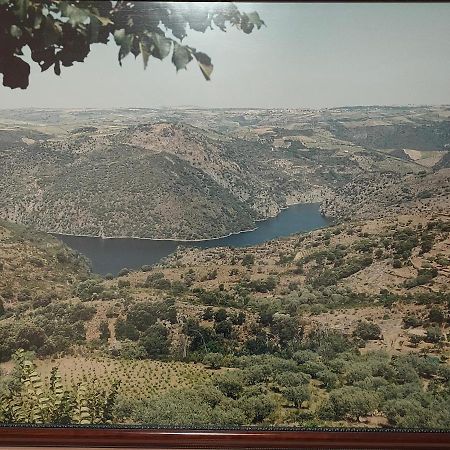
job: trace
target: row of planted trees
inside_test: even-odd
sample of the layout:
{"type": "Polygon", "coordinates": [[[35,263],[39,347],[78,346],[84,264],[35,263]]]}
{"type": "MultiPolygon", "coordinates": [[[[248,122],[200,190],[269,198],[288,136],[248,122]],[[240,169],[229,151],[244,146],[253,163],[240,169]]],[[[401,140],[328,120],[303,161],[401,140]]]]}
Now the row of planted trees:
{"type": "Polygon", "coordinates": [[[44,381],[38,373],[34,364],[27,357],[26,353],[22,350],[18,350],[15,354],[16,366],[16,372],[10,381],[0,394],[0,423],[22,423],[41,424],[45,423],[58,424],[84,424],[111,423],[113,416],[113,412],[118,390],[119,382],[113,382],[109,390],[105,391],[92,386],[85,382],[80,382],[71,389],[64,388],[60,375],[56,367],[52,369],[48,382],[44,381]]]}

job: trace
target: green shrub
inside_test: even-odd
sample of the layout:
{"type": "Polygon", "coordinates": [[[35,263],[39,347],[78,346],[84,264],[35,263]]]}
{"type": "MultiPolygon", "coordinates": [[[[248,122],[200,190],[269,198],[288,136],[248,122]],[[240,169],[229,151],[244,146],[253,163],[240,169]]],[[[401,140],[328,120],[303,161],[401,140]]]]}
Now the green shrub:
{"type": "Polygon", "coordinates": [[[380,400],[379,396],[374,392],[361,389],[361,388],[349,386],[346,386],[332,391],[329,398],[327,412],[331,414],[331,418],[338,420],[349,417],[355,420],[359,417],[369,415],[379,406],[380,400]]]}
{"type": "Polygon", "coordinates": [[[119,289],[124,288],[130,287],[130,285],[131,285],[129,280],[118,280],[118,287],[119,289]]]}
{"type": "Polygon", "coordinates": [[[249,419],[251,423],[257,423],[262,421],[268,417],[276,409],[276,402],[269,395],[261,394],[254,396],[241,398],[238,403],[239,407],[246,415],[249,419]]]}
{"type": "Polygon", "coordinates": [[[148,356],[146,349],[139,344],[139,343],[128,340],[121,341],[121,346],[119,354],[122,358],[133,360],[141,360],[147,358],[148,356]]]}
{"type": "Polygon", "coordinates": [[[78,283],[75,287],[74,292],[80,299],[85,301],[92,300],[97,298],[101,295],[104,290],[104,288],[97,279],[89,279],[78,283]]]}
{"type": "Polygon", "coordinates": [[[161,272],[157,272],[150,274],[147,278],[144,284],[145,287],[163,290],[167,290],[171,288],[171,281],[165,278],[163,273],[161,272]]]}
{"type": "Polygon", "coordinates": [[[377,325],[373,323],[365,321],[362,321],[357,324],[356,328],[353,333],[353,337],[354,336],[363,340],[364,341],[373,340],[377,340],[381,338],[381,328],[377,325]]]}
{"type": "Polygon", "coordinates": [[[198,386],[197,389],[181,389],[173,390],[159,396],[151,401],[142,402],[133,408],[132,416],[135,422],[153,425],[155,424],[168,426],[172,426],[175,424],[179,426],[204,426],[209,425],[232,426],[241,425],[248,423],[248,419],[243,412],[239,409],[225,397],[219,393],[212,395],[208,394],[212,389],[205,386],[198,386]]]}
{"type": "Polygon", "coordinates": [[[174,300],[164,300],[166,301],[152,302],[139,302],[131,305],[128,311],[126,320],[138,330],[143,332],[156,322],[158,319],[163,320],[167,320],[175,324],[177,320],[177,312],[174,300]]]}
{"type": "Polygon", "coordinates": [[[231,336],[232,330],[232,323],[228,320],[224,320],[226,321],[219,322],[215,324],[214,329],[217,335],[224,336],[222,337],[228,338],[231,336]]]}
{"type": "Polygon", "coordinates": [[[146,350],[147,354],[150,358],[159,358],[165,356],[169,354],[170,346],[169,333],[165,326],[159,323],[155,323],[148,328],[139,340],[139,344],[146,350]]]}
{"type": "Polygon", "coordinates": [[[221,308],[217,310],[214,315],[214,319],[216,322],[220,322],[225,321],[228,317],[227,311],[223,308],[221,308]]]}
{"type": "Polygon", "coordinates": [[[436,277],[438,273],[437,269],[433,268],[434,269],[419,269],[417,277],[410,279],[409,279],[404,282],[404,286],[407,288],[412,288],[418,286],[424,285],[429,283],[436,277]]]}
{"type": "Polygon", "coordinates": [[[442,324],[445,320],[445,316],[443,312],[440,308],[436,307],[432,307],[429,312],[428,319],[430,322],[435,323],[442,324]]]}
{"type": "Polygon", "coordinates": [[[203,364],[212,369],[220,369],[223,363],[224,358],[222,354],[220,353],[210,353],[206,354],[203,360],[203,364]]]}
{"type": "Polygon", "coordinates": [[[213,308],[209,307],[205,309],[202,316],[203,320],[205,320],[210,321],[214,319],[214,312],[213,308]]]}
{"type": "Polygon", "coordinates": [[[246,367],[243,372],[245,379],[246,383],[251,385],[259,383],[268,382],[273,372],[273,368],[268,364],[260,363],[256,363],[248,367],[246,367]]]}
{"type": "Polygon", "coordinates": [[[239,397],[243,390],[244,384],[244,378],[242,372],[233,371],[231,372],[227,372],[220,374],[216,375],[212,380],[213,384],[226,396],[235,399],[239,397]]]}
{"type": "Polygon", "coordinates": [[[275,379],[278,384],[283,387],[295,387],[309,383],[310,378],[307,374],[303,373],[294,372],[286,371],[276,375],[275,379]]]}
{"type": "Polygon", "coordinates": [[[130,272],[131,271],[127,268],[122,268],[118,273],[118,275],[116,276],[120,277],[128,275],[130,272]]]}
{"type": "Polygon", "coordinates": [[[443,337],[442,333],[439,327],[430,327],[426,329],[426,336],[425,338],[426,342],[433,343],[438,343],[442,341],[443,337]]]}
{"type": "Polygon", "coordinates": [[[334,373],[330,370],[325,370],[318,372],[316,375],[316,379],[320,381],[324,387],[328,390],[333,389],[338,385],[339,381],[339,376],[334,373]]]}
{"type": "Polygon", "coordinates": [[[311,350],[326,359],[331,359],[335,357],[340,353],[345,352],[354,348],[354,343],[345,335],[337,330],[333,330],[324,328],[319,328],[312,331],[308,336],[305,344],[309,350],[311,350]]]}
{"type": "Polygon", "coordinates": [[[247,254],[243,257],[242,261],[242,265],[248,267],[250,267],[254,264],[255,260],[255,256],[252,254],[247,254]]]}
{"type": "Polygon", "coordinates": [[[391,425],[399,428],[436,429],[447,429],[450,418],[450,412],[448,406],[448,399],[443,398],[435,399],[430,396],[418,395],[387,401],[383,408],[385,414],[391,425]]]}
{"type": "Polygon", "coordinates": [[[101,321],[99,326],[100,338],[101,341],[107,341],[110,337],[110,333],[108,323],[107,321],[101,321]]]}
{"type": "Polygon", "coordinates": [[[311,398],[311,394],[310,390],[308,386],[292,386],[294,387],[289,387],[283,392],[283,396],[297,408],[301,408],[303,402],[307,401],[311,398]]]}
{"type": "Polygon", "coordinates": [[[346,278],[356,273],[369,266],[373,263],[372,257],[366,256],[364,257],[355,257],[351,258],[347,261],[338,267],[331,269],[326,269],[322,271],[319,275],[312,280],[312,284],[314,287],[327,286],[331,286],[336,284],[341,279],[346,278]]]}
{"type": "Polygon", "coordinates": [[[274,290],[277,285],[277,280],[273,276],[269,276],[269,277],[265,279],[253,280],[247,282],[243,281],[241,283],[242,286],[250,290],[250,291],[264,293],[274,290]]]}
{"type": "Polygon", "coordinates": [[[403,323],[405,328],[414,328],[419,327],[422,323],[422,321],[417,317],[412,315],[408,315],[403,318],[403,323]]]}
{"type": "Polygon", "coordinates": [[[129,339],[127,340],[137,341],[139,338],[139,332],[135,326],[130,322],[121,318],[118,318],[115,324],[115,333],[117,339],[122,340],[129,339]]]}

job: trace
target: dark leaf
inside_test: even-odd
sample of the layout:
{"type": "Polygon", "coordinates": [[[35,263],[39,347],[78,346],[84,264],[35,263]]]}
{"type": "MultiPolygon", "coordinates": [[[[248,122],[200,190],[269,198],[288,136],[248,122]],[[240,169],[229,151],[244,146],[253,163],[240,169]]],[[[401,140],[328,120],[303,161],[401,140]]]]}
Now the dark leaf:
{"type": "Polygon", "coordinates": [[[152,33],[151,36],[152,36],[153,46],[151,50],[151,55],[161,60],[165,58],[170,52],[172,44],[171,40],[157,33],[152,33]]]}
{"type": "Polygon", "coordinates": [[[43,19],[42,11],[41,10],[37,10],[35,14],[34,22],[33,27],[35,29],[39,29],[41,26],[43,19]]]}
{"type": "Polygon", "coordinates": [[[54,73],[59,76],[61,73],[60,61],[58,60],[56,60],[54,66],[54,73]]]}
{"type": "Polygon", "coordinates": [[[70,4],[66,1],[62,1],[60,4],[60,9],[63,16],[67,17],[70,24],[75,27],[87,21],[90,16],[88,11],[86,10],[70,4]]]}
{"type": "Polygon", "coordinates": [[[225,21],[225,17],[222,15],[215,15],[213,18],[213,22],[217,27],[223,31],[226,31],[225,21]]]}
{"type": "Polygon", "coordinates": [[[140,52],[141,50],[144,66],[144,70],[147,67],[149,58],[151,54],[151,49],[153,45],[152,41],[148,35],[143,35],[139,43],[140,48],[140,52]]]}
{"type": "Polygon", "coordinates": [[[112,25],[113,23],[109,18],[100,16],[95,14],[91,14],[91,21],[93,17],[94,18],[100,22],[102,26],[112,25]]]}
{"type": "Polygon", "coordinates": [[[209,17],[209,13],[208,9],[197,8],[199,7],[193,3],[190,7],[186,15],[187,20],[191,29],[201,32],[205,32],[209,25],[211,27],[211,17],[209,17]]]}
{"type": "Polygon", "coordinates": [[[65,46],[57,55],[64,67],[72,66],[75,61],[79,62],[83,62],[89,52],[89,46],[81,44],[73,46],[65,46]]]}
{"type": "Polygon", "coordinates": [[[29,82],[30,66],[26,62],[19,58],[15,56],[8,56],[10,57],[3,58],[0,63],[0,70],[3,74],[3,86],[9,87],[13,89],[17,88],[26,89],[28,86],[29,82]]]}
{"type": "Polygon", "coordinates": [[[186,35],[186,22],[182,15],[177,10],[176,3],[173,8],[168,15],[164,15],[161,20],[164,26],[171,30],[172,34],[178,39],[179,39],[181,42],[186,35]]]}
{"type": "Polygon", "coordinates": [[[88,37],[69,24],[63,24],[63,37],[62,48],[57,55],[64,67],[72,66],[74,61],[83,62],[87,55],[89,54],[90,48],[88,37]]]}
{"type": "Polygon", "coordinates": [[[120,46],[125,38],[126,36],[125,28],[124,30],[123,28],[114,31],[114,37],[116,44],[120,46]]]}
{"type": "Polygon", "coordinates": [[[179,44],[174,41],[174,47],[172,57],[172,61],[175,66],[177,71],[181,69],[186,69],[187,64],[192,60],[192,55],[188,48],[179,44]]]}
{"type": "Polygon", "coordinates": [[[48,48],[45,49],[32,50],[31,55],[32,59],[40,65],[42,71],[47,70],[50,66],[54,64],[56,60],[55,53],[55,48],[48,48]]]}
{"type": "Polygon", "coordinates": [[[0,41],[0,59],[1,71],[4,75],[4,84],[22,88],[28,84],[29,65],[16,56],[21,55],[23,46],[29,46],[34,61],[39,64],[41,70],[46,70],[54,65],[54,71],[58,76],[61,72],[61,66],[71,66],[76,61],[83,61],[90,52],[90,44],[99,42],[107,43],[112,33],[119,48],[119,64],[131,52],[136,58],[141,52],[145,68],[151,56],[161,60],[168,56],[173,49],[172,61],[177,71],[183,68],[195,57],[206,80],[210,79],[213,67],[209,57],[191,47],[181,45],[179,41],[185,37],[187,27],[204,33],[213,24],[225,32],[228,26],[235,26],[247,34],[256,28],[260,28],[264,23],[256,12],[244,14],[231,2],[219,2],[200,8],[196,5],[186,3],[166,2],[105,1],[55,0],[0,0],[0,21],[3,25],[0,41]],[[12,67],[18,72],[15,80],[12,67]]]}
{"type": "Polygon", "coordinates": [[[104,26],[100,20],[98,16],[91,15],[90,23],[88,29],[89,43],[102,43],[107,44],[109,39],[110,30],[108,26],[104,26]]]}
{"type": "Polygon", "coordinates": [[[59,24],[55,23],[51,17],[48,16],[43,19],[43,25],[41,29],[41,34],[44,47],[49,47],[59,42],[62,36],[62,30],[59,24]]]}
{"type": "Polygon", "coordinates": [[[140,41],[138,37],[134,37],[132,41],[132,43],[130,51],[135,57],[135,58],[139,55],[141,51],[140,46],[140,41]]]}
{"type": "Polygon", "coordinates": [[[126,34],[125,29],[121,29],[114,32],[114,37],[116,44],[120,46],[118,57],[119,61],[120,66],[122,59],[130,53],[133,39],[133,35],[129,34],[126,34]]]}
{"type": "Polygon", "coordinates": [[[147,46],[141,41],[139,45],[140,45],[140,48],[142,55],[144,65],[144,69],[148,68],[147,67],[150,54],[147,46]]]}
{"type": "Polygon", "coordinates": [[[255,10],[254,12],[248,13],[247,16],[249,20],[249,22],[256,26],[258,30],[259,29],[260,29],[262,25],[265,25],[264,21],[262,21],[259,15],[255,10]]]}
{"type": "Polygon", "coordinates": [[[200,52],[195,52],[194,55],[204,76],[206,80],[210,81],[210,76],[213,70],[213,65],[212,65],[210,57],[204,53],[200,52]]]}
{"type": "Polygon", "coordinates": [[[245,13],[243,13],[242,18],[240,23],[240,27],[244,33],[249,34],[251,33],[254,27],[254,23],[250,22],[249,16],[245,13]]]}
{"type": "Polygon", "coordinates": [[[22,31],[18,26],[14,25],[12,25],[10,29],[10,32],[11,36],[18,39],[19,38],[22,36],[22,31]]]}
{"type": "Polygon", "coordinates": [[[88,29],[89,43],[94,43],[98,42],[100,30],[101,28],[101,23],[95,17],[91,17],[90,23],[88,29]]]}
{"type": "Polygon", "coordinates": [[[19,16],[22,20],[26,18],[29,5],[29,0],[16,0],[16,2],[15,2],[18,9],[19,16]]]}

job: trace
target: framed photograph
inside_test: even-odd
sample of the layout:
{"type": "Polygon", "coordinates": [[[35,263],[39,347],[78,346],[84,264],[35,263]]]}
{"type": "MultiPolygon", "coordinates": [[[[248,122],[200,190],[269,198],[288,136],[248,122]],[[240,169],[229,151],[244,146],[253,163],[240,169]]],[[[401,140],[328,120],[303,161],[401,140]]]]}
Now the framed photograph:
{"type": "Polygon", "coordinates": [[[0,0],[0,217],[0,447],[203,448],[450,448],[450,3],[284,3],[14,0],[0,0]]]}

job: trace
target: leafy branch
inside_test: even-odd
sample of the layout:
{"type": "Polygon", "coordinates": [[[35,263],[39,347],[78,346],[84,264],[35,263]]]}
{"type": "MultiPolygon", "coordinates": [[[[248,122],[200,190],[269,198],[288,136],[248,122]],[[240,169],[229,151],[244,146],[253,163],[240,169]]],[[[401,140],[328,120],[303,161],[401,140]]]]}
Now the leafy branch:
{"type": "Polygon", "coordinates": [[[24,423],[41,424],[45,423],[60,424],[89,424],[112,423],[114,418],[113,414],[118,392],[119,384],[118,380],[113,382],[108,392],[94,387],[90,389],[83,381],[71,390],[64,389],[61,377],[56,367],[52,369],[49,382],[45,383],[37,371],[34,363],[27,359],[25,352],[21,349],[16,352],[15,357],[20,378],[17,387],[0,396],[0,422],[7,423],[24,423]]]}
{"type": "Polygon", "coordinates": [[[137,57],[142,54],[143,65],[147,67],[150,57],[162,60],[172,53],[171,60],[177,70],[186,69],[188,63],[195,59],[205,79],[209,80],[213,69],[213,65],[209,56],[198,50],[182,43],[189,29],[204,33],[208,29],[219,29],[225,32],[230,25],[248,34],[264,25],[257,12],[249,13],[242,12],[232,3],[215,3],[199,5],[195,3],[118,1],[89,1],[33,0],[0,0],[0,73],[3,73],[3,86],[26,89],[29,84],[30,65],[21,58],[24,47],[29,47],[32,59],[44,71],[52,67],[56,75],[60,75],[62,66],[67,67],[72,66],[74,62],[83,62],[89,53],[91,44],[98,43],[106,44],[112,36],[119,49],[118,56],[119,64],[130,53],[137,57]]]}

